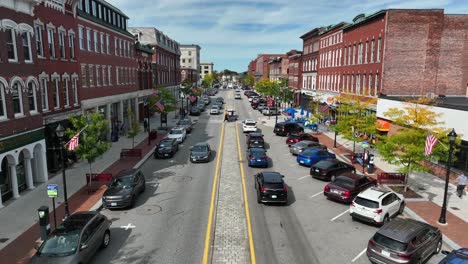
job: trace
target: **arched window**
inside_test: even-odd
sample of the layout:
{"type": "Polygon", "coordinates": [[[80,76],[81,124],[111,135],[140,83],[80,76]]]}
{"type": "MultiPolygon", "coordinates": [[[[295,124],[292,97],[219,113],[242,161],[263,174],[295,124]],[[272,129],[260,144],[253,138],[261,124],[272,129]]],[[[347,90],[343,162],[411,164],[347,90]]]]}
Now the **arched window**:
{"type": "Polygon", "coordinates": [[[29,111],[32,112],[37,112],[37,107],[36,90],[36,86],[34,82],[30,81],[28,84],[28,95],[29,111]]]}
{"type": "Polygon", "coordinates": [[[14,82],[11,90],[13,106],[13,110],[15,115],[21,115],[23,114],[22,99],[21,86],[19,82],[14,82]]]}
{"type": "Polygon", "coordinates": [[[5,87],[3,83],[1,81],[0,83],[0,119],[5,118],[6,118],[7,114],[6,112],[5,97],[5,87]]]}

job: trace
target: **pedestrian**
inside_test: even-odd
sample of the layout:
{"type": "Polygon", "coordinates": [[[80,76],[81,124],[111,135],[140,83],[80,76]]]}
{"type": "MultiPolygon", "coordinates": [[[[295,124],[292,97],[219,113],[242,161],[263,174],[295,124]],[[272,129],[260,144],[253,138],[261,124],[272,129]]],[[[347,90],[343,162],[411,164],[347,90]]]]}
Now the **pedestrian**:
{"type": "Polygon", "coordinates": [[[144,127],[144,132],[147,132],[148,130],[148,121],[146,117],[144,120],[144,125],[143,123],[144,127]]]}
{"type": "Polygon", "coordinates": [[[224,121],[228,121],[228,114],[226,112],[225,116],[224,121]]]}
{"type": "Polygon", "coordinates": [[[464,193],[465,186],[468,185],[468,177],[463,173],[459,175],[456,180],[457,188],[457,196],[461,199],[464,193]]]}

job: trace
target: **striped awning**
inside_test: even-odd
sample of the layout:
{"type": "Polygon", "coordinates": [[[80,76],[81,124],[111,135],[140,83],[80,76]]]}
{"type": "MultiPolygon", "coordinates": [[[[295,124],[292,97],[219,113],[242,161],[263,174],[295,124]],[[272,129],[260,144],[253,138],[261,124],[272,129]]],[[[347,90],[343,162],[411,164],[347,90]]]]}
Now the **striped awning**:
{"type": "Polygon", "coordinates": [[[377,127],[378,126],[377,130],[387,132],[391,129],[390,128],[391,123],[387,121],[380,119],[379,118],[376,122],[377,127]]]}

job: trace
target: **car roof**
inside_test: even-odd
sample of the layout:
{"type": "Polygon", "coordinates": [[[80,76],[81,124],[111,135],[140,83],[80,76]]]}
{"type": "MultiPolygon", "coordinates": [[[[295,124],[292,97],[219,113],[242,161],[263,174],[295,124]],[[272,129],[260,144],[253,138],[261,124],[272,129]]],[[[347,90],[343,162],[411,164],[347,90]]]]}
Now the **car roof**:
{"type": "Polygon", "coordinates": [[[65,232],[73,230],[80,230],[84,228],[89,222],[91,220],[97,215],[99,214],[98,212],[94,211],[81,211],[83,212],[78,212],[71,215],[57,228],[57,232],[65,232]]]}
{"type": "Polygon", "coordinates": [[[171,141],[172,142],[176,140],[175,138],[163,138],[163,140],[162,138],[158,144],[164,141],[164,142],[171,141]]]}
{"type": "Polygon", "coordinates": [[[346,163],[344,162],[343,162],[335,158],[326,158],[328,159],[324,159],[317,162],[316,164],[319,163],[326,163],[324,162],[336,164],[339,163],[346,163]]]}
{"type": "Polygon", "coordinates": [[[263,134],[256,132],[250,132],[248,135],[251,137],[263,137],[263,134]]]}
{"type": "Polygon", "coordinates": [[[209,144],[206,142],[200,142],[198,143],[197,143],[193,146],[206,146],[209,144]]]}
{"type": "Polygon", "coordinates": [[[371,187],[362,192],[358,194],[359,197],[364,198],[370,200],[377,201],[381,199],[387,195],[387,194],[392,193],[390,190],[385,189],[377,187],[371,187]]]}
{"type": "Polygon", "coordinates": [[[130,168],[132,169],[124,169],[119,172],[115,177],[116,178],[125,177],[130,176],[135,174],[138,170],[136,169],[130,168]]]}
{"type": "Polygon", "coordinates": [[[249,151],[252,152],[265,152],[267,151],[263,148],[250,148],[249,151]]]}
{"type": "Polygon", "coordinates": [[[255,123],[256,121],[252,119],[247,119],[245,120],[244,121],[244,122],[248,122],[255,123]]]}
{"type": "Polygon", "coordinates": [[[354,180],[356,180],[360,179],[367,176],[363,175],[362,175],[350,172],[346,172],[341,174],[339,174],[341,175],[337,177],[344,177],[354,180]]]}
{"type": "Polygon", "coordinates": [[[264,181],[264,182],[275,183],[279,183],[283,181],[282,176],[280,173],[276,172],[262,172],[263,177],[264,181]]]}
{"type": "Polygon", "coordinates": [[[409,219],[395,218],[380,228],[377,232],[378,233],[385,236],[404,243],[408,242],[418,234],[422,229],[426,228],[437,229],[437,228],[422,222],[413,219],[409,219]]]}

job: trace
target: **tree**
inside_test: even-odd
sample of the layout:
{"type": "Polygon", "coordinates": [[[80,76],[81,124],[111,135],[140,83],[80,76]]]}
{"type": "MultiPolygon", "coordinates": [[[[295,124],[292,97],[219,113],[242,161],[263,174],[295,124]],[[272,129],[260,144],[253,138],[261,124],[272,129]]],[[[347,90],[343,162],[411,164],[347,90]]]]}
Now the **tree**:
{"type": "Polygon", "coordinates": [[[134,139],[135,137],[141,130],[139,123],[136,120],[135,113],[134,115],[133,111],[129,108],[127,112],[128,116],[128,121],[129,119],[131,124],[130,127],[127,137],[130,138],[132,138],[132,148],[134,148],[135,141],[134,139]]]}
{"type": "Polygon", "coordinates": [[[260,93],[265,96],[273,96],[275,92],[274,90],[275,88],[275,83],[273,83],[270,79],[266,78],[261,78],[257,83],[256,87],[256,91],[260,93]]]}
{"type": "Polygon", "coordinates": [[[216,78],[214,74],[212,73],[208,74],[207,73],[204,77],[203,82],[202,80],[202,85],[205,89],[206,88],[212,87],[213,83],[216,78]]]}
{"type": "Polygon", "coordinates": [[[73,127],[66,129],[65,134],[70,137],[70,138],[82,131],[79,137],[79,144],[73,151],[77,153],[82,158],[88,162],[91,174],[92,172],[92,165],[98,157],[102,156],[111,147],[111,143],[106,141],[105,137],[108,133],[109,125],[107,120],[104,120],[104,116],[99,113],[92,113],[86,116],[70,117],[68,118],[73,127]]]}
{"type": "MultiPolygon", "coordinates": [[[[447,150],[448,140],[447,135],[449,130],[443,127],[444,123],[439,121],[442,115],[435,112],[432,109],[433,100],[429,98],[412,98],[405,101],[403,108],[391,108],[383,114],[394,123],[399,126],[398,130],[393,135],[385,137],[379,137],[379,141],[377,144],[377,148],[383,159],[391,164],[403,166],[398,170],[403,173],[408,173],[416,171],[430,171],[430,169],[424,166],[422,162],[426,157],[424,156],[426,136],[429,131],[443,144],[437,143],[433,149],[432,158],[436,160],[440,159],[444,160],[448,157],[447,150]]],[[[457,139],[458,144],[461,141],[457,139]]]]}
{"type": "Polygon", "coordinates": [[[173,95],[171,91],[164,87],[157,87],[153,89],[155,90],[154,95],[150,96],[150,101],[149,106],[151,110],[157,113],[167,113],[176,110],[176,100],[173,95]],[[164,108],[163,110],[162,110],[157,107],[158,102],[165,107],[164,108]]]}
{"type": "Polygon", "coordinates": [[[251,74],[249,73],[245,75],[241,80],[242,84],[248,86],[252,87],[255,83],[255,77],[251,74]]]}

